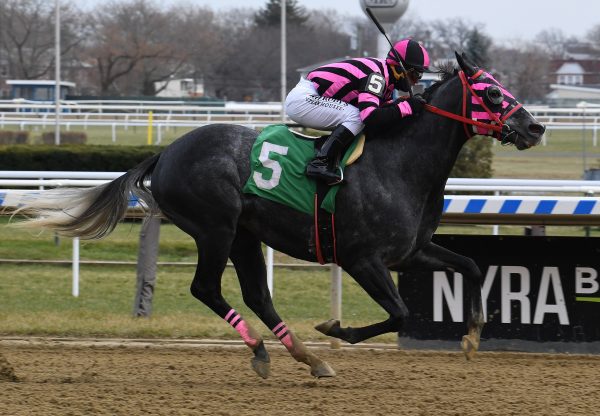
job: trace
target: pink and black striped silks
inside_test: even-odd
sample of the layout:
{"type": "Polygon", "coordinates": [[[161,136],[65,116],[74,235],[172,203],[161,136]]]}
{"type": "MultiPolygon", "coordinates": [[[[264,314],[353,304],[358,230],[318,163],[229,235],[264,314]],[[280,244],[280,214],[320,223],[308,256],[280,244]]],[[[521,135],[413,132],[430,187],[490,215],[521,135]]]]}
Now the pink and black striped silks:
{"type": "MultiPolygon", "coordinates": [[[[391,100],[394,88],[387,65],[383,59],[369,58],[356,58],[324,65],[312,71],[307,75],[307,79],[313,82],[320,96],[344,101],[358,108],[360,113],[360,117],[363,122],[368,118],[371,113],[385,102],[391,100]],[[365,85],[369,76],[374,73],[382,75],[385,85],[382,85],[381,98],[365,90],[365,85]]],[[[409,104],[404,102],[397,106],[403,117],[412,114],[412,110],[409,104]]]]}

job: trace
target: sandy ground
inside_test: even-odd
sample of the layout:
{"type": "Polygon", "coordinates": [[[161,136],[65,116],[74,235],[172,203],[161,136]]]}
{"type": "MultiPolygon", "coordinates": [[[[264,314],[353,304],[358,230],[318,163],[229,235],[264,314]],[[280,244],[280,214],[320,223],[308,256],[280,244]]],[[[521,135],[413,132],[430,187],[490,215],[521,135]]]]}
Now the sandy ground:
{"type": "Polygon", "coordinates": [[[314,352],[330,363],[337,372],[337,378],[313,379],[307,367],[296,362],[278,345],[268,345],[272,362],[272,376],[266,380],[259,378],[250,368],[251,352],[244,347],[168,342],[135,343],[127,342],[59,342],[52,340],[19,341],[0,339],[0,354],[6,360],[0,373],[0,415],[324,415],[600,415],[600,356],[481,352],[474,361],[467,362],[459,352],[406,351],[372,348],[332,350],[326,347],[314,348],[314,352]],[[20,381],[6,381],[10,366],[20,381]]]}

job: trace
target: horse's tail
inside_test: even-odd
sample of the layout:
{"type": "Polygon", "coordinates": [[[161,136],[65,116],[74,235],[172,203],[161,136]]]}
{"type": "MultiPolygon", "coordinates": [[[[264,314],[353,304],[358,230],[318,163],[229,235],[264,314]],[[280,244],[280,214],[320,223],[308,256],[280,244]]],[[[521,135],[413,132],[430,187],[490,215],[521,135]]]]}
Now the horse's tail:
{"type": "Polygon", "coordinates": [[[145,181],[149,179],[160,155],[159,153],[147,159],[118,178],[108,183],[90,188],[64,188],[45,191],[33,196],[27,196],[22,206],[14,214],[24,214],[30,218],[15,225],[30,228],[44,228],[52,230],[62,235],[87,239],[99,239],[112,232],[118,223],[124,217],[132,195],[139,200],[147,216],[157,215],[160,211],[145,181]]]}

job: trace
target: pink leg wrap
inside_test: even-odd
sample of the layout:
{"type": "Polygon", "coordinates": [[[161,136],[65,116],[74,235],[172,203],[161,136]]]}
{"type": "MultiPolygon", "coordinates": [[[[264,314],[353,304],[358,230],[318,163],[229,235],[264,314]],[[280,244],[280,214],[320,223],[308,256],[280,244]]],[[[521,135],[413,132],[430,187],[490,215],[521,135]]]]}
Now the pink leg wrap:
{"type": "Polygon", "coordinates": [[[287,349],[290,350],[293,348],[293,345],[291,337],[289,334],[288,329],[284,323],[285,322],[281,322],[276,326],[274,327],[272,331],[280,340],[287,349]]]}
{"type": "Polygon", "coordinates": [[[249,328],[247,324],[239,314],[232,308],[227,314],[224,319],[239,333],[245,344],[252,348],[257,346],[260,342],[260,340],[255,339],[249,335],[249,328]]]}

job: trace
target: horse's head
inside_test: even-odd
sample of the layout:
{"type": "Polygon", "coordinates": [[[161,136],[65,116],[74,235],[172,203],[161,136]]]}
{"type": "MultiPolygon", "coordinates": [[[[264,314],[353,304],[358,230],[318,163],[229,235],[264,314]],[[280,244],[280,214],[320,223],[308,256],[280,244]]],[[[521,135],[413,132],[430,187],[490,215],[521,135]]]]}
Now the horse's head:
{"type": "Polygon", "coordinates": [[[471,112],[470,118],[479,123],[472,126],[474,133],[491,136],[501,140],[503,144],[514,144],[520,151],[539,144],[546,127],[540,123],[526,110],[522,106],[509,91],[508,91],[491,75],[470,62],[464,54],[455,53],[459,65],[462,70],[459,74],[463,83],[463,88],[471,94],[470,106],[471,112]]]}

